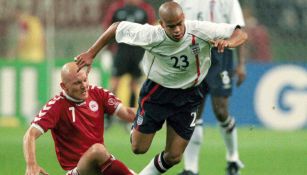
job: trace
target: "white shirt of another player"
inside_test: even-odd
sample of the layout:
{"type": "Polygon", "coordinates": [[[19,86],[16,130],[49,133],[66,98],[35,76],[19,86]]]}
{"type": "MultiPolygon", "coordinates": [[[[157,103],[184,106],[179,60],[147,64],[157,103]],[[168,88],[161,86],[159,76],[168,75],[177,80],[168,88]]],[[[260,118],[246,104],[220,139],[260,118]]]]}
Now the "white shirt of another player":
{"type": "Polygon", "coordinates": [[[191,20],[210,21],[220,23],[227,23],[232,24],[239,25],[243,27],[245,24],[243,16],[241,7],[238,1],[239,0],[174,0],[179,4],[180,4],[185,14],[185,18],[191,20]]]}
{"type": "Polygon", "coordinates": [[[220,38],[229,38],[237,26],[223,23],[217,24],[205,21],[190,21],[186,20],[185,23],[186,29],[184,37],[178,42],[171,40],[166,34],[161,26],[144,25],[128,22],[121,22],[116,31],[116,42],[143,47],[146,51],[142,62],[145,75],[153,81],[167,88],[176,88],[185,89],[200,84],[205,77],[211,64],[210,55],[210,48],[211,46],[208,41],[220,38]],[[192,44],[192,36],[195,35],[195,45],[192,44]],[[197,59],[199,60],[199,64],[197,63],[197,59]]]}

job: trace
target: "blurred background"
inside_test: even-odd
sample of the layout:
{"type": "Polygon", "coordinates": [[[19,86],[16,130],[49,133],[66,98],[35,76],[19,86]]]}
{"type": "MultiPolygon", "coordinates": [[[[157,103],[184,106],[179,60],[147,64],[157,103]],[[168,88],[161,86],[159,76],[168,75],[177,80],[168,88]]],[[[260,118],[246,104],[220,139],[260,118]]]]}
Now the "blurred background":
{"type": "MultiPolygon", "coordinates": [[[[49,98],[60,91],[59,82],[60,82],[59,71],[63,64],[87,49],[105,29],[102,24],[112,1],[102,0],[29,0],[25,1],[13,0],[0,0],[0,128],[15,127],[22,127],[19,140],[25,128],[49,98]]],[[[235,88],[230,103],[231,114],[235,116],[239,126],[246,129],[245,137],[251,137],[248,132],[256,128],[262,129],[266,132],[271,132],[284,135],[291,133],[286,137],[290,139],[293,133],[300,133],[298,137],[307,137],[306,131],[307,121],[307,0],[299,0],[283,1],[277,0],[240,0],[243,9],[246,25],[245,29],[249,35],[249,39],[245,46],[246,52],[247,79],[241,87],[235,88]]],[[[102,51],[97,57],[92,71],[90,75],[90,83],[108,88],[110,78],[112,53],[108,51],[102,51]]],[[[129,96],[126,89],[129,77],[123,77],[118,95],[127,105],[129,96]]],[[[209,102],[204,117],[205,125],[216,126],[216,121],[213,116],[209,102]]],[[[166,1],[160,0],[145,0],[157,10],[160,4],[166,1]]],[[[306,148],[302,145],[301,149],[293,148],[304,152],[305,158],[299,159],[306,163],[306,148]]],[[[302,165],[297,167],[298,171],[305,172],[302,165]]],[[[296,144],[289,139],[284,142],[296,144]]]]}

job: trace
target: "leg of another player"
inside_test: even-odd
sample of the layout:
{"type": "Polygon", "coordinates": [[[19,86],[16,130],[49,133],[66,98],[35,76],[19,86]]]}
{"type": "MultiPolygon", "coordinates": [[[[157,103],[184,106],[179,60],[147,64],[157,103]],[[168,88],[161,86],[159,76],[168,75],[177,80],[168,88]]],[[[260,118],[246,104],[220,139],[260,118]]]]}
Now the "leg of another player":
{"type": "Polygon", "coordinates": [[[202,102],[200,109],[197,114],[197,119],[195,128],[192,136],[187,147],[186,148],[183,155],[184,159],[183,158],[184,164],[184,170],[180,173],[177,175],[186,175],[184,174],[198,175],[199,171],[199,162],[200,150],[202,145],[203,139],[203,124],[202,115],[204,107],[205,99],[202,102]]]}
{"type": "Polygon", "coordinates": [[[150,162],[139,174],[140,175],[159,175],[165,172],[174,165],[179,163],[182,157],[182,155],[188,143],[188,140],[186,140],[179,136],[171,126],[167,125],[167,132],[166,145],[165,150],[155,156],[150,162]]]}
{"type": "MultiPolygon", "coordinates": [[[[138,82],[137,78],[136,78],[132,76],[131,75],[131,79],[129,84],[130,88],[130,92],[129,105],[131,107],[135,107],[136,105],[137,93],[136,93],[138,90],[138,82]]],[[[130,132],[132,124],[132,123],[122,121],[124,122],[124,126],[126,131],[130,132]]]]}
{"type": "Polygon", "coordinates": [[[130,95],[129,103],[130,107],[135,107],[136,103],[136,99],[137,97],[136,93],[138,89],[138,80],[136,78],[132,77],[130,83],[130,92],[131,90],[130,95]]]}
{"type": "Polygon", "coordinates": [[[110,87],[111,85],[110,90],[111,92],[116,93],[117,92],[120,80],[120,77],[114,76],[113,75],[110,81],[110,87]]]}
{"type": "Polygon", "coordinates": [[[121,162],[112,157],[111,155],[106,149],[103,144],[94,144],[86,151],[79,161],[77,166],[77,170],[80,175],[99,175],[102,173],[106,175],[116,174],[119,175],[131,175],[134,173],[131,173],[129,169],[121,162]]]}
{"type": "Polygon", "coordinates": [[[227,152],[226,157],[228,164],[237,164],[238,168],[238,169],[243,167],[243,164],[240,162],[239,157],[238,146],[238,142],[236,126],[235,119],[229,115],[228,108],[228,97],[212,97],[212,106],[216,117],[220,123],[222,137],[223,137],[227,152]]]}
{"type": "MultiPolygon", "coordinates": [[[[110,81],[110,91],[115,94],[117,92],[119,84],[120,78],[121,77],[113,76],[112,77],[110,81]]],[[[112,117],[112,115],[106,114],[105,115],[105,129],[107,129],[111,127],[114,120],[112,117]]]]}

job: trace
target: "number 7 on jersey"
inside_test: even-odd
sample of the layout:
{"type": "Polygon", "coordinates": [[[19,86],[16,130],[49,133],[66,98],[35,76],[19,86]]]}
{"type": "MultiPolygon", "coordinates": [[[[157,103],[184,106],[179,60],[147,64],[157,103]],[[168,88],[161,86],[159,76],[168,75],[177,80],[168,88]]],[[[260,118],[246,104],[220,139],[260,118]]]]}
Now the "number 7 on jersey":
{"type": "Polygon", "coordinates": [[[69,107],[69,109],[72,113],[72,121],[75,122],[75,108],[73,107],[69,107]]]}

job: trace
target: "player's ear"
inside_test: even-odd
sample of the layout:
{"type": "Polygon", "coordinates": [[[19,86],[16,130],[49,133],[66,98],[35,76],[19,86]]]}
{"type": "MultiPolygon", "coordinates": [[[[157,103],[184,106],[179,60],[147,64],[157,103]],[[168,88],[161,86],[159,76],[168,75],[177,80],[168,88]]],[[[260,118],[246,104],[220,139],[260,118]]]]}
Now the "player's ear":
{"type": "Polygon", "coordinates": [[[163,21],[160,19],[158,20],[160,25],[164,28],[163,21]]]}
{"type": "Polygon", "coordinates": [[[63,90],[67,89],[66,88],[65,84],[62,82],[61,81],[60,85],[63,90]]]}

